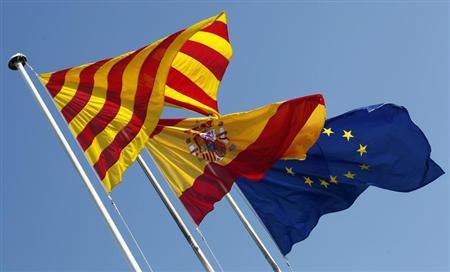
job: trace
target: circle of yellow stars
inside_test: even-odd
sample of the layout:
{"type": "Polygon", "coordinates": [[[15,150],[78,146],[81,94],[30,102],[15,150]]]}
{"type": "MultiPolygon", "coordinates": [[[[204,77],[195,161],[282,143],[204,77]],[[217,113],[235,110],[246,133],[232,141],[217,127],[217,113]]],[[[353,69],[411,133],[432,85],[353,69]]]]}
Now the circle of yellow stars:
{"type": "MultiPolygon", "coordinates": [[[[324,178],[319,178],[318,181],[319,185],[324,188],[328,188],[331,184],[335,184],[335,185],[339,184],[338,176],[334,176],[330,175],[328,179],[324,178]]],[[[355,136],[352,134],[352,130],[342,130],[342,137],[348,142],[354,140],[355,136]]],[[[368,145],[359,143],[359,148],[355,151],[359,153],[360,157],[364,157],[362,156],[368,153],[367,149],[368,145]]],[[[354,180],[357,174],[350,171],[346,171],[348,172],[342,174],[342,176],[350,180],[354,180]]],[[[307,186],[312,187],[315,182],[312,178],[307,176],[303,176],[304,182],[307,186]]],[[[323,128],[322,134],[325,134],[327,137],[331,137],[335,133],[330,126],[330,128],[323,128]]],[[[289,167],[285,167],[286,174],[291,176],[295,176],[296,174],[293,167],[289,167]]],[[[366,164],[361,164],[357,166],[362,170],[360,171],[370,171],[370,165],[366,164]]]]}

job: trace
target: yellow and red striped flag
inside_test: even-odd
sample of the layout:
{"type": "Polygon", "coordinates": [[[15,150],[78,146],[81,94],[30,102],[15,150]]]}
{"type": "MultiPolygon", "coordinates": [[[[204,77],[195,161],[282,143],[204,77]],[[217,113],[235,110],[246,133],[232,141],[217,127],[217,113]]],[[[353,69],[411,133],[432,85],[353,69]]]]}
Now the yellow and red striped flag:
{"type": "Polygon", "coordinates": [[[204,115],[219,115],[217,100],[218,89],[231,57],[232,57],[232,48],[229,41],[226,14],[222,12],[214,22],[196,33],[183,45],[173,61],[166,84],[165,95],[165,103],[168,105],[191,110],[204,115]]]}
{"type": "Polygon", "coordinates": [[[196,224],[200,223],[206,214],[214,209],[214,203],[220,200],[230,189],[237,177],[243,177],[254,180],[261,179],[278,159],[304,159],[308,150],[316,141],[320,135],[325,119],[325,108],[323,99],[321,95],[313,95],[283,102],[271,104],[256,110],[225,115],[221,117],[210,117],[179,119],[161,119],[147,144],[147,148],[150,152],[175,193],[193,219],[196,224]]]}
{"type": "MultiPolygon", "coordinates": [[[[180,60],[180,55],[187,43],[199,33],[208,32],[213,32],[218,29],[223,32],[223,28],[215,27],[216,22],[224,22],[225,15],[221,13],[142,48],[119,56],[51,73],[38,75],[51,95],[57,107],[61,112],[84,152],[87,158],[104,184],[105,189],[109,192],[113,187],[121,182],[121,178],[126,169],[132,164],[144,146],[157,124],[164,102],[164,90],[177,79],[177,75],[171,75],[179,66],[192,73],[201,73],[200,68],[194,66],[193,61],[187,61],[180,60]]],[[[177,106],[178,98],[172,95],[167,97],[172,99],[171,103],[177,106]]],[[[183,86],[179,85],[176,90],[183,90],[183,86]]],[[[204,42],[203,34],[199,41],[204,42]]]]}

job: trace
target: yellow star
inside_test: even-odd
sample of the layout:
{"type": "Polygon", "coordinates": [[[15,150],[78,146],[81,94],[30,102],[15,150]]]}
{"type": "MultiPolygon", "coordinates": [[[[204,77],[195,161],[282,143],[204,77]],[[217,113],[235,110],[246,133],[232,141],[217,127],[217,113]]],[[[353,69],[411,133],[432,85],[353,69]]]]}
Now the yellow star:
{"type": "Polygon", "coordinates": [[[367,170],[368,171],[370,166],[365,164],[363,164],[359,165],[360,169],[363,170],[367,170]]]}
{"type": "Polygon", "coordinates": [[[338,176],[331,176],[330,174],[330,183],[338,184],[337,177],[338,176]]]}
{"type": "Polygon", "coordinates": [[[326,182],[327,181],[323,179],[319,179],[320,183],[320,185],[326,188],[328,188],[329,184],[330,183],[326,182]]]}
{"type": "Polygon", "coordinates": [[[367,145],[364,145],[364,146],[360,144],[359,145],[359,149],[355,150],[360,153],[360,157],[361,156],[365,153],[367,153],[366,149],[367,147],[367,145]]]}
{"type": "Polygon", "coordinates": [[[313,180],[308,177],[304,177],[304,179],[305,181],[303,182],[311,187],[314,182],[313,181],[313,180]]]}
{"type": "Polygon", "coordinates": [[[355,174],[350,171],[348,171],[348,172],[344,174],[344,176],[350,179],[355,179],[353,178],[357,175],[355,174]]]}
{"type": "Polygon", "coordinates": [[[335,134],[334,133],[331,128],[323,128],[323,132],[321,133],[328,135],[326,136],[331,136],[331,134],[335,134]]]}
{"type": "Polygon", "coordinates": [[[350,139],[351,138],[355,137],[352,135],[352,131],[350,129],[349,131],[343,130],[344,134],[342,137],[346,138],[348,142],[350,139]]]}
{"type": "Polygon", "coordinates": [[[285,169],[287,173],[288,174],[292,176],[295,176],[295,172],[293,171],[293,167],[285,167],[285,169]]]}

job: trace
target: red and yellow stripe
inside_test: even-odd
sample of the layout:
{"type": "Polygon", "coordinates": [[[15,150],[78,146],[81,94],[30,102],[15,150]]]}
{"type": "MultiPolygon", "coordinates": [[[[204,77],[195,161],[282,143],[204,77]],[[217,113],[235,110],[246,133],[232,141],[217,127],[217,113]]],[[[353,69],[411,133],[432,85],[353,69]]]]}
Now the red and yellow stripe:
{"type": "Polygon", "coordinates": [[[207,213],[213,210],[215,202],[219,201],[230,189],[237,177],[241,176],[254,180],[258,180],[262,178],[267,170],[278,160],[283,158],[296,159],[304,159],[308,150],[315,142],[320,135],[325,119],[325,109],[322,96],[318,95],[310,96],[273,104],[248,112],[231,114],[220,117],[177,119],[162,119],[147,144],[147,148],[151,153],[173,190],[182,202],[195,222],[199,224],[207,213]],[[219,161],[211,162],[200,160],[192,155],[186,144],[190,129],[208,121],[212,121],[212,127],[217,128],[221,121],[226,129],[230,144],[234,144],[235,150],[228,150],[224,158],[219,161]]]}
{"type": "Polygon", "coordinates": [[[217,95],[219,86],[232,55],[232,49],[228,35],[226,13],[221,13],[214,22],[196,33],[181,47],[174,60],[170,70],[166,85],[165,94],[165,99],[166,105],[182,108],[194,111],[204,115],[219,115],[217,100],[217,95]]]}
{"type": "Polygon", "coordinates": [[[124,172],[134,161],[156,126],[164,103],[164,93],[170,72],[184,44],[199,32],[213,25],[223,14],[221,14],[202,21],[186,29],[173,34],[152,44],[117,57],[103,60],[97,62],[46,74],[41,74],[40,78],[47,88],[83,150],[87,158],[102,181],[106,190],[110,191],[119,183],[124,172]]]}

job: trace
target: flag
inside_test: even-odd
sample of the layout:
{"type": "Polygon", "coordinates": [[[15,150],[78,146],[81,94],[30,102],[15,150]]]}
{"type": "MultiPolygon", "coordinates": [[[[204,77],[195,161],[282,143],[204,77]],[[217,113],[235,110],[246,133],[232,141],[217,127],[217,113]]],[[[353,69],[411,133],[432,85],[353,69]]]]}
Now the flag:
{"type": "MultiPolygon", "coordinates": [[[[151,44],[134,51],[126,53],[120,56],[58,71],[39,75],[40,79],[48,90],[56,105],[67,122],[70,129],[76,138],[88,160],[95,170],[108,192],[112,190],[114,186],[121,182],[121,177],[128,166],[132,164],[144,146],[157,124],[164,102],[164,92],[168,83],[176,81],[177,76],[172,74],[178,66],[183,66],[182,72],[189,71],[193,74],[200,73],[200,65],[194,63],[193,59],[184,62],[179,60],[180,50],[186,46],[188,42],[204,42],[204,36],[211,37],[215,32],[223,33],[223,25],[217,26],[217,22],[223,23],[225,15],[221,13],[151,44]],[[195,36],[203,32],[212,34],[203,34],[195,36]]],[[[178,98],[172,97],[172,103],[176,104],[178,98]]],[[[213,46],[214,41],[210,41],[209,45],[213,46]]],[[[182,89],[182,84],[176,88],[182,89]]]]}
{"type": "Polygon", "coordinates": [[[370,185],[394,191],[407,192],[417,189],[438,178],[444,172],[430,157],[431,148],[425,136],[410,118],[406,109],[392,104],[383,104],[355,110],[328,120],[326,122],[319,140],[308,152],[306,160],[280,160],[270,169],[262,180],[256,182],[240,177],[237,184],[265,226],[284,255],[290,252],[294,244],[305,239],[316,225],[321,215],[349,208],[360,194],[370,185]]]}
{"type": "Polygon", "coordinates": [[[196,224],[200,224],[205,215],[214,208],[214,203],[218,201],[227,193],[238,176],[244,176],[249,179],[257,180],[263,177],[265,172],[280,158],[294,158],[303,159],[307,151],[315,142],[319,136],[325,120],[325,109],[322,95],[314,95],[283,102],[271,104],[255,110],[225,115],[221,117],[210,117],[179,119],[162,119],[148,142],[147,147],[175,194],[181,201],[196,224]]]}
{"type": "Polygon", "coordinates": [[[217,16],[215,21],[211,24],[197,32],[185,42],[177,54],[170,69],[166,84],[165,93],[165,104],[171,106],[194,111],[204,115],[219,115],[217,100],[218,89],[232,55],[232,48],[229,41],[226,16],[224,12],[217,16]]]}

